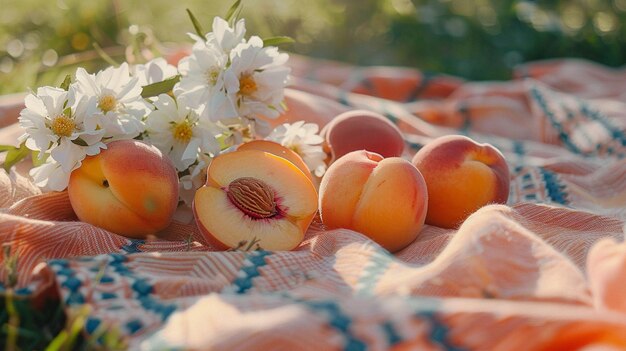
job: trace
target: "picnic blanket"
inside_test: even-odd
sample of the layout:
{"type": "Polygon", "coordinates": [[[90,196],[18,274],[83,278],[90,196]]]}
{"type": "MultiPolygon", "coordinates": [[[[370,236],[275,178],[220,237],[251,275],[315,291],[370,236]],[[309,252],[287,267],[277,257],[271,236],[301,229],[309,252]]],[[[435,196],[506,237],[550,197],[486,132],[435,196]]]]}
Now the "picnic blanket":
{"type": "MultiPolygon", "coordinates": [[[[626,212],[626,71],[572,59],[528,63],[517,68],[512,80],[500,82],[468,82],[456,77],[397,67],[361,67],[295,56],[290,59],[294,78],[285,94],[288,111],[272,124],[305,120],[322,126],[343,111],[360,108],[379,112],[398,125],[405,137],[407,159],[434,137],[460,133],[494,145],[503,152],[510,168],[511,184],[508,205],[489,205],[472,214],[456,231],[426,225],[414,243],[393,255],[359,233],[344,229],[328,230],[315,218],[302,244],[291,252],[217,252],[201,237],[189,213],[182,210],[168,229],[148,240],[131,240],[76,220],[66,192],[41,193],[24,175],[29,165],[22,164],[7,174],[0,170],[0,242],[18,254],[17,294],[32,298],[55,292],[68,315],[85,305],[91,308],[83,333],[90,335],[103,328],[117,328],[132,350],[177,349],[206,350],[268,349],[291,350],[617,350],[626,349],[626,246],[624,240],[626,212]]],[[[0,142],[14,142],[21,132],[14,124],[20,103],[4,103],[1,116],[0,142]]],[[[7,272],[0,269],[0,282],[6,282],[7,272]]]]}

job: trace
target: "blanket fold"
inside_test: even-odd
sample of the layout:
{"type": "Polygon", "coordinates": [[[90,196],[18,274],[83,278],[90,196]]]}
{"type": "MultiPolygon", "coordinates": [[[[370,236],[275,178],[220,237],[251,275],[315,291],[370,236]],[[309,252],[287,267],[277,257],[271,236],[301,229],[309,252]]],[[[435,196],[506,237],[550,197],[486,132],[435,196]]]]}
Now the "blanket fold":
{"type": "MultiPolygon", "coordinates": [[[[341,112],[358,108],[379,112],[397,125],[405,136],[407,158],[432,139],[445,134],[465,134],[481,142],[489,142],[502,151],[508,162],[511,179],[509,204],[481,207],[455,231],[426,225],[413,244],[393,255],[360,233],[344,229],[327,230],[316,217],[300,247],[290,252],[218,252],[206,242],[186,212],[182,211],[165,231],[145,240],[132,240],[76,220],[66,192],[43,193],[28,179],[26,162],[7,173],[0,169],[0,244],[9,249],[0,251],[0,266],[6,261],[5,252],[18,256],[16,295],[33,299],[54,290],[67,314],[76,314],[82,305],[91,309],[83,330],[86,336],[97,334],[104,328],[116,328],[133,350],[176,349],[207,350],[263,349],[430,350],[615,350],[626,349],[626,259],[626,96],[620,88],[626,84],[626,73],[579,60],[557,60],[530,63],[517,68],[514,80],[503,82],[467,82],[459,78],[404,68],[360,67],[296,56],[291,61],[295,79],[285,94],[288,111],[272,124],[304,120],[324,125],[341,112]]],[[[0,140],[5,144],[15,143],[19,131],[15,125],[19,104],[12,100],[0,109],[0,140]]],[[[10,272],[0,268],[0,293],[5,291],[10,272]]]]}

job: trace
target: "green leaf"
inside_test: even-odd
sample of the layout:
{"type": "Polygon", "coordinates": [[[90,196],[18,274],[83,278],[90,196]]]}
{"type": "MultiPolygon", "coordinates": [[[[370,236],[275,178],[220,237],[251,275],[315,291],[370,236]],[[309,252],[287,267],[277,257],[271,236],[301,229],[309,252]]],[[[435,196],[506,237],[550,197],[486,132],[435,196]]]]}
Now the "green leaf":
{"type": "Polygon", "coordinates": [[[226,14],[225,19],[226,21],[230,23],[232,19],[236,18],[236,14],[241,11],[240,7],[242,6],[242,2],[241,0],[237,0],[229,9],[226,14]]]}
{"type": "Polygon", "coordinates": [[[11,145],[0,145],[0,153],[3,152],[9,151],[9,150],[17,148],[15,146],[11,145]]]}
{"type": "Polygon", "coordinates": [[[42,153],[39,151],[32,151],[31,153],[31,157],[34,168],[40,166],[45,163],[50,154],[46,153],[43,153],[43,155],[40,159],[40,157],[42,153]]]}
{"type": "Polygon", "coordinates": [[[222,151],[232,146],[232,142],[229,140],[232,135],[232,133],[230,132],[226,132],[216,136],[217,141],[220,146],[220,150],[222,151]]]}
{"type": "Polygon", "coordinates": [[[206,33],[204,31],[202,27],[199,22],[193,14],[190,9],[186,9],[186,10],[193,25],[196,32],[200,37],[204,37],[206,33]]]}
{"type": "Polygon", "coordinates": [[[144,86],[141,94],[143,98],[155,97],[161,94],[167,93],[171,91],[176,83],[180,80],[180,74],[175,76],[167,79],[160,82],[155,83],[144,86]]]}
{"type": "Polygon", "coordinates": [[[275,37],[267,38],[263,40],[264,47],[271,46],[277,46],[283,44],[293,43],[296,41],[292,38],[287,36],[277,36],[275,37]]]}
{"type": "Polygon", "coordinates": [[[68,91],[71,83],[72,78],[70,74],[66,75],[62,83],[61,82],[60,88],[66,91],[68,91]]]}
{"type": "Polygon", "coordinates": [[[88,145],[84,140],[80,138],[80,137],[73,140],[72,139],[72,143],[73,143],[80,146],[84,146],[84,147],[88,146],[88,145]]]}
{"type": "Polygon", "coordinates": [[[12,166],[16,164],[22,160],[30,154],[30,150],[25,146],[25,143],[22,143],[19,147],[15,147],[12,149],[8,150],[5,160],[3,164],[3,167],[8,174],[12,166]]]}

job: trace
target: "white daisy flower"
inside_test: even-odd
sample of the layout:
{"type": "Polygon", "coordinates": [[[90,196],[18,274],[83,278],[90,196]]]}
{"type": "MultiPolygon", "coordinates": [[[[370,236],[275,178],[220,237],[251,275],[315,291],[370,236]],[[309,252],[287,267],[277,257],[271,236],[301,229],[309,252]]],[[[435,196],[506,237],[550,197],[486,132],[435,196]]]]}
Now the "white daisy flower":
{"type": "Polygon", "coordinates": [[[146,124],[147,135],[146,140],[157,147],[171,158],[178,171],[184,171],[198,159],[199,154],[209,154],[214,155],[220,152],[220,146],[215,136],[223,132],[217,125],[207,120],[201,119],[183,95],[175,100],[167,94],[160,94],[154,103],[156,109],[149,114],[146,124]]]}
{"type": "Polygon", "coordinates": [[[254,133],[254,135],[261,137],[265,137],[269,135],[273,129],[272,128],[269,122],[265,120],[257,118],[253,119],[254,123],[253,127],[254,133]]]}
{"type": "Polygon", "coordinates": [[[30,169],[29,174],[32,178],[35,185],[41,188],[45,191],[61,191],[67,188],[71,173],[64,171],[59,163],[49,157],[45,163],[37,167],[30,169]]]}
{"type": "Polygon", "coordinates": [[[224,94],[218,94],[223,88],[223,74],[228,62],[228,56],[222,52],[219,48],[214,45],[208,45],[194,46],[191,55],[184,58],[179,62],[178,69],[182,76],[180,81],[174,88],[175,95],[180,96],[186,96],[190,103],[198,106],[201,117],[204,119],[216,121],[223,117],[232,117],[236,116],[234,112],[229,113],[220,113],[218,108],[209,109],[209,106],[213,106],[222,105],[221,101],[225,98],[224,94]],[[211,109],[216,113],[210,114],[211,109]]]}
{"type": "Polygon", "coordinates": [[[215,17],[212,26],[212,32],[208,33],[204,38],[192,33],[188,35],[197,42],[193,45],[200,46],[211,45],[221,49],[222,53],[229,54],[232,49],[239,44],[246,41],[244,37],[246,32],[245,20],[241,19],[231,28],[226,20],[220,17],[215,17]]]}
{"type": "Polygon", "coordinates": [[[138,83],[141,87],[163,81],[169,78],[171,78],[177,75],[178,71],[176,67],[169,64],[164,58],[160,57],[149,61],[144,64],[139,64],[132,66],[132,76],[138,78],[138,83]]]}
{"type": "Polygon", "coordinates": [[[313,123],[306,123],[302,120],[292,124],[285,123],[275,128],[266,139],[277,142],[286,147],[293,150],[301,156],[308,167],[316,176],[320,177],[325,173],[326,169],[325,160],[327,156],[322,147],[323,139],[318,133],[319,129],[318,125],[313,123]]]}
{"type": "MultiPolygon", "coordinates": [[[[222,119],[217,123],[226,129],[228,137],[223,140],[224,145],[228,147],[234,146],[235,147],[242,143],[255,139],[256,136],[261,135],[259,132],[259,125],[264,129],[262,130],[269,129],[269,124],[264,122],[262,123],[256,119],[241,117],[236,117],[234,118],[228,118],[222,119]]],[[[268,135],[270,131],[266,131],[263,135],[268,135]]],[[[221,153],[225,153],[223,149],[221,153]]]]}
{"type": "Polygon", "coordinates": [[[104,138],[119,139],[129,139],[137,136],[145,129],[141,119],[151,111],[150,106],[141,96],[142,88],[137,77],[131,77],[128,64],[124,63],[118,68],[110,67],[95,74],[89,74],[82,68],[77,69],[75,83],[80,94],[96,98],[98,111],[98,127],[104,130],[104,138]]]}
{"type": "Polygon", "coordinates": [[[284,53],[279,53],[277,47],[263,47],[263,41],[258,37],[254,36],[246,43],[240,44],[232,50],[230,57],[231,64],[224,73],[224,84],[230,106],[222,110],[235,109],[239,116],[248,116],[263,115],[270,118],[276,118],[283,110],[281,104],[284,97],[284,90],[291,69],[284,65],[288,59],[288,55],[284,53]]]}
{"type": "Polygon", "coordinates": [[[245,20],[241,19],[237,22],[233,28],[230,27],[227,21],[219,17],[215,17],[212,26],[212,32],[207,35],[207,42],[212,43],[219,47],[227,54],[239,44],[245,42],[244,37],[246,33],[245,20]]]}
{"type": "Polygon", "coordinates": [[[52,87],[42,87],[38,89],[36,94],[29,94],[25,99],[25,108],[21,113],[19,119],[20,126],[25,130],[25,134],[20,138],[29,149],[40,152],[40,156],[48,152],[52,159],[58,163],[62,170],[68,174],[80,166],[82,160],[88,155],[94,155],[99,153],[101,148],[107,148],[102,141],[103,131],[97,129],[97,119],[93,116],[96,109],[96,101],[83,95],[78,101],[75,89],[72,85],[68,91],[52,87]]]}
{"type": "Polygon", "coordinates": [[[179,182],[179,198],[189,206],[191,206],[196,192],[198,189],[206,183],[207,168],[212,159],[205,155],[201,155],[198,159],[198,163],[189,167],[189,174],[180,177],[179,182]]]}

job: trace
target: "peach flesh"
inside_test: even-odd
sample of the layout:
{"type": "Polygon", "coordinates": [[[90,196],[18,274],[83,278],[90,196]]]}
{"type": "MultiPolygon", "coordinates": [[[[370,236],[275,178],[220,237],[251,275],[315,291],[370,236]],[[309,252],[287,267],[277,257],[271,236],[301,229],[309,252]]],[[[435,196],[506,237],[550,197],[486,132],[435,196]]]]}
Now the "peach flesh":
{"type": "Polygon", "coordinates": [[[301,170],[288,160],[270,153],[258,150],[242,150],[218,156],[214,159],[209,167],[206,185],[197,191],[194,200],[193,210],[198,227],[209,243],[220,249],[237,248],[244,242],[257,242],[259,247],[266,250],[291,250],[301,242],[307,229],[317,210],[317,193],[312,183],[301,170]]]}
{"type": "Polygon", "coordinates": [[[313,181],[313,178],[309,169],[298,153],[276,142],[267,140],[253,140],[240,145],[237,149],[238,151],[247,150],[258,150],[268,152],[285,159],[291,162],[303,172],[309,179],[313,181]]]}

